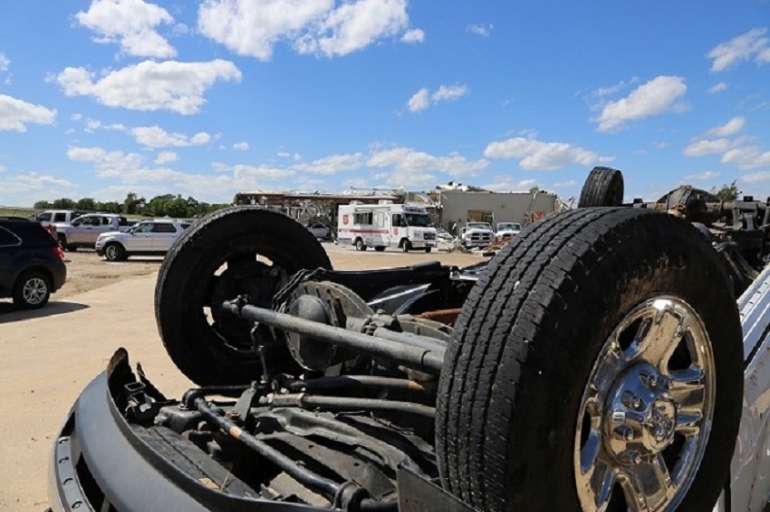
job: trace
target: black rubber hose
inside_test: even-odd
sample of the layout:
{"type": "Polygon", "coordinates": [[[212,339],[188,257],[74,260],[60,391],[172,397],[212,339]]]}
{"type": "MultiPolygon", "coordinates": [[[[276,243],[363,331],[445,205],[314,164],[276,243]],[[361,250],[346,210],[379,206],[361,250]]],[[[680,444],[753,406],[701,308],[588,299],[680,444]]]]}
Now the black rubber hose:
{"type": "Polygon", "coordinates": [[[260,403],[277,407],[299,407],[307,409],[313,408],[339,410],[355,410],[378,411],[406,413],[435,419],[435,408],[417,403],[375,399],[338,397],[328,396],[313,396],[301,394],[291,394],[289,395],[276,395],[269,399],[261,399],[260,403]]]}
{"type": "Polygon", "coordinates": [[[373,499],[366,499],[361,502],[360,507],[361,512],[398,512],[398,500],[386,501],[377,501],[373,499]]]}
{"type": "Polygon", "coordinates": [[[206,421],[215,425],[235,439],[240,441],[266,459],[287,473],[302,484],[313,490],[321,493],[334,501],[342,486],[311,471],[300,466],[293,460],[243,430],[235,424],[211,410],[204,398],[196,398],[194,402],[196,407],[206,421]]]}
{"type": "Polygon", "coordinates": [[[295,379],[282,384],[288,389],[295,392],[303,390],[313,391],[330,389],[349,388],[381,388],[398,390],[417,391],[427,393],[435,393],[436,387],[436,382],[422,382],[411,380],[388,377],[367,375],[351,375],[347,376],[325,377],[305,380],[295,379]]]}

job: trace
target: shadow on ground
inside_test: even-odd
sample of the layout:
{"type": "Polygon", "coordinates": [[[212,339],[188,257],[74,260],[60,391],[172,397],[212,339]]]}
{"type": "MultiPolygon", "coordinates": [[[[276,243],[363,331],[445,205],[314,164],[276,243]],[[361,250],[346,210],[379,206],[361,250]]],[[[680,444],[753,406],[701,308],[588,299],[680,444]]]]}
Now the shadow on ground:
{"type": "Polygon", "coordinates": [[[40,309],[34,310],[25,310],[17,308],[12,302],[0,302],[0,324],[26,320],[34,318],[39,318],[69,313],[88,308],[85,304],[63,301],[50,301],[47,305],[40,309]]]}

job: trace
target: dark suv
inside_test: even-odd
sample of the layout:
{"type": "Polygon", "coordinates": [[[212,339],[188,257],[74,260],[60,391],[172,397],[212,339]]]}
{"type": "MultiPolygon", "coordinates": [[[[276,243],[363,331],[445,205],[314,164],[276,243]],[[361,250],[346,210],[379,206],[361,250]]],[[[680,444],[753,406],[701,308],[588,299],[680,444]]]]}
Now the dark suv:
{"type": "Polygon", "coordinates": [[[2,217],[0,221],[0,297],[12,297],[16,305],[28,309],[40,308],[48,302],[50,295],[61,287],[66,279],[66,267],[63,261],[64,255],[58,243],[40,223],[21,218],[12,218],[2,217]]]}

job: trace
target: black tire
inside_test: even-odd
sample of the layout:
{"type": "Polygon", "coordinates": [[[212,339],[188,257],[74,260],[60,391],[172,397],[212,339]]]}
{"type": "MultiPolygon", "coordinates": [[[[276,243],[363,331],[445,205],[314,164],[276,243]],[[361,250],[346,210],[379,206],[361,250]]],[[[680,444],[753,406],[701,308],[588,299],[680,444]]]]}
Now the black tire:
{"type": "Polygon", "coordinates": [[[58,234],[57,237],[62,250],[66,251],[70,250],[67,242],[66,236],[62,234],[58,234]]]}
{"type": "Polygon", "coordinates": [[[407,239],[403,239],[401,244],[401,248],[404,253],[406,253],[410,251],[412,247],[410,241],[407,239]]]}
{"type": "MultiPolygon", "coordinates": [[[[262,366],[250,338],[251,324],[211,306],[245,293],[249,295],[252,303],[262,307],[272,308],[273,295],[293,274],[302,269],[331,268],[331,262],[319,241],[303,226],[283,214],[255,207],[231,207],[215,212],[199,220],[176,240],[161,265],[155,292],[155,309],[156,319],[163,343],[172,360],[185,375],[199,385],[218,384],[244,384],[259,378],[262,366]]],[[[272,370],[292,364],[287,347],[276,347],[269,351],[266,358],[272,370]]]]}
{"type": "Polygon", "coordinates": [[[16,306],[26,309],[37,309],[42,307],[49,301],[51,293],[51,286],[50,279],[42,272],[33,270],[22,273],[17,279],[13,288],[13,301],[16,306]]]}
{"type": "MultiPolygon", "coordinates": [[[[721,263],[706,239],[685,221],[663,213],[627,208],[575,209],[530,226],[498,254],[466,300],[447,351],[439,385],[436,422],[436,448],[442,485],[478,510],[493,511],[522,510],[580,511],[576,464],[582,464],[583,439],[575,437],[584,428],[585,395],[613,331],[639,305],[665,294],[687,303],[708,335],[699,337],[713,350],[714,383],[710,435],[703,436],[702,460],[692,466],[693,481],[681,491],[683,499],[676,510],[709,511],[726,481],[740,419],[743,381],[742,334],[734,296],[721,263]]],[[[607,510],[627,509],[616,483],[607,510]]],[[[682,341],[664,346],[682,347],[682,341]]]]}
{"type": "Polygon", "coordinates": [[[361,238],[357,238],[355,242],[355,246],[357,251],[364,251],[368,248],[367,247],[361,238]]]}
{"type": "Polygon", "coordinates": [[[621,171],[616,169],[596,166],[592,169],[583,186],[578,204],[578,208],[589,207],[597,207],[618,206],[623,203],[624,187],[623,177],[621,171]]]}
{"type": "Polygon", "coordinates": [[[423,250],[427,253],[430,253],[432,248],[431,247],[427,247],[423,250]]]}
{"type": "Polygon", "coordinates": [[[375,246],[374,248],[376,252],[381,252],[385,251],[386,247],[384,246],[375,246]]]}
{"type": "Polygon", "coordinates": [[[127,258],[127,254],[124,247],[120,243],[115,242],[107,244],[104,248],[105,260],[113,262],[122,261],[127,258]]]}

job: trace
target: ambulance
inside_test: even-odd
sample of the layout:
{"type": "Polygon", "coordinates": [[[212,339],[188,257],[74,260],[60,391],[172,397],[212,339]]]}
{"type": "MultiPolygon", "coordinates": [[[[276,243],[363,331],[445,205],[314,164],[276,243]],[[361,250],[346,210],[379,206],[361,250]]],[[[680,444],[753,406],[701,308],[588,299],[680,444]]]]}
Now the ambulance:
{"type": "Polygon", "coordinates": [[[372,246],[376,251],[384,251],[386,247],[398,248],[405,252],[412,250],[423,250],[429,253],[436,245],[436,230],[432,225],[427,210],[420,206],[405,204],[389,204],[360,204],[340,205],[338,215],[338,244],[352,244],[361,252],[372,246]]]}

